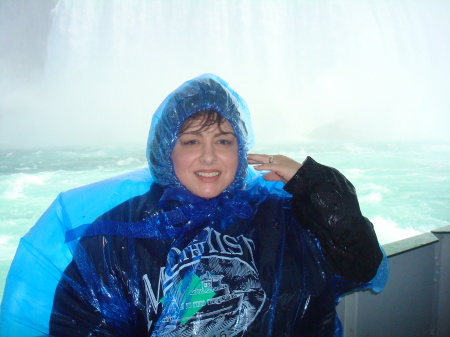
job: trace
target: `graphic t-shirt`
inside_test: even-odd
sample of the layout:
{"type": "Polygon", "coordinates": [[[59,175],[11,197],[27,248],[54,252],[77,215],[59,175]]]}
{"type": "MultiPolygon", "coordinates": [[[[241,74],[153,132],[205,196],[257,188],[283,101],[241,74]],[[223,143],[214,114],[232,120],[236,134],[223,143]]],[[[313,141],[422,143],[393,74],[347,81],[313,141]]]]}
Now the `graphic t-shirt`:
{"type": "MultiPolygon", "coordinates": [[[[218,331],[220,336],[235,336],[247,328],[253,321],[261,309],[266,297],[265,293],[259,280],[259,275],[254,258],[255,250],[255,245],[253,241],[243,235],[235,236],[224,234],[211,227],[206,227],[184,248],[172,247],[168,255],[167,264],[162,273],[162,290],[164,297],[158,301],[158,296],[147,281],[146,293],[149,313],[154,310],[162,303],[162,313],[157,322],[153,336],[208,336],[210,331],[218,331]]],[[[151,326],[153,322],[149,321],[147,325],[151,326]]],[[[147,274],[143,279],[148,280],[147,274]]]]}

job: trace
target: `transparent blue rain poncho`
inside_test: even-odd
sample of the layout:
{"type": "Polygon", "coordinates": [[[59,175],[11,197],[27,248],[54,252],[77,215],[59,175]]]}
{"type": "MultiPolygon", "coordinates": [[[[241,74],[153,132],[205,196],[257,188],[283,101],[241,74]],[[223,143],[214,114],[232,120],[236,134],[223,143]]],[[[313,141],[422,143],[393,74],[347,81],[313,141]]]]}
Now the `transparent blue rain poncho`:
{"type": "MultiPolygon", "coordinates": [[[[244,100],[221,79],[213,74],[206,74],[184,83],[165,99],[153,116],[147,147],[149,167],[103,181],[61,193],[26,236],[22,238],[8,276],[1,309],[1,336],[78,335],[73,332],[79,329],[79,335],[131,336],[136,335],[167,336],[211,336],[276,335],[280,331],[295,336],[295,328],[318,332],[312,335],[328,336],[326,330],[339,337],[341,330],[334,307],[345,292],[360,288],[372,288],[380,292],[387,281],[388,267],[385,255],[372,281],[353,281],[329,271],[326,265],[330,260],[328,251],[308,226],[302,227],[292,210],[291,194],[285,191],[281,182],[265,182],[260,174],[247,165],[247,152],[254,142],[249,111],[244,100]],[[230,122],[237,137],[239,163],[235,179],[221,195],[212,199],[202,199],[192,194],[181,185],[175,174],[170,155],[184,121],[193,113],[213,109],[230,122]],[[302,314],[308,316],[310,302],[318,308],[327,307],[319,321],[301,319],[302,314]],[[285,317],[291,317],[294,327],[283,326],[285,317]]],[[[301,186],[308,179],[299,177],[301,186]]]]}

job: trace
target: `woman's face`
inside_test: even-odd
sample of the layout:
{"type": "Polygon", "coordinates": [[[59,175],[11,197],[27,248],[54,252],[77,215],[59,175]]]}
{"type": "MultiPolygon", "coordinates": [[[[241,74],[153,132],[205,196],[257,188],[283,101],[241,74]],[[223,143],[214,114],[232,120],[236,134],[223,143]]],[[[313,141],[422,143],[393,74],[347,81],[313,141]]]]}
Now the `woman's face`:
{"type": "Polygon", "coordinates": [[[201,118],[193,121],[179,136],[171,155],[174,167],[175,173],[180,182],[191,192],[196,195],[203,198],[212,198],[217,196],[221,193],[234,181],[238,165],[238,146],[236,137],[230,123],[226,120],[219,126],[215,124],[206,129],[199,131],[203,120],[201,118]]]}

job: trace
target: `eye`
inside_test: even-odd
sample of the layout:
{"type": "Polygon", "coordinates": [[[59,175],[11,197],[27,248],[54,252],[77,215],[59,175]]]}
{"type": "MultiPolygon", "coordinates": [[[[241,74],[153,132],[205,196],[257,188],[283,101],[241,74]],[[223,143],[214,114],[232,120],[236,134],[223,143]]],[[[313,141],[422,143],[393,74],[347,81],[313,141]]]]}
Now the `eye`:
{"type": "Polygon", "coordinates": [[[228,146],[229,145],[233,145],[234,143],[234,139],[229,138],[231,139],[223,138],[225,139],[220,139],[216,142],[220,145],[228,146]]]}
{"type": "Polygon", "coordinates": [[[199,143],[199,141],[198,137],[188,134],[184,134],[180,135],[177,141],[178,144],[182,146],[193,146],[199,143]]]}
{"type": "Polygon", "coordinates": [[[186,140],[182,141],[182,144],[187,146],[191,146],[197,144],[198,142],[198,140],[190,139],[191,140],[186,140]]]}

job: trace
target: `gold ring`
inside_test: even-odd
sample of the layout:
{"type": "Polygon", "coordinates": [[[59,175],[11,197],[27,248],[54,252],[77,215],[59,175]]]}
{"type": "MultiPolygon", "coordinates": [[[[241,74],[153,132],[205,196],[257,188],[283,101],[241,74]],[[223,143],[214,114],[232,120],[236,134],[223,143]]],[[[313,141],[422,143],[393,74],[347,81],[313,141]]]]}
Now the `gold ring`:
{"type": "Polygon", "coordinates": [[[269,156],[269,162],[271,165],[274,161],[274,157],[273,156],[269,156]]]}

